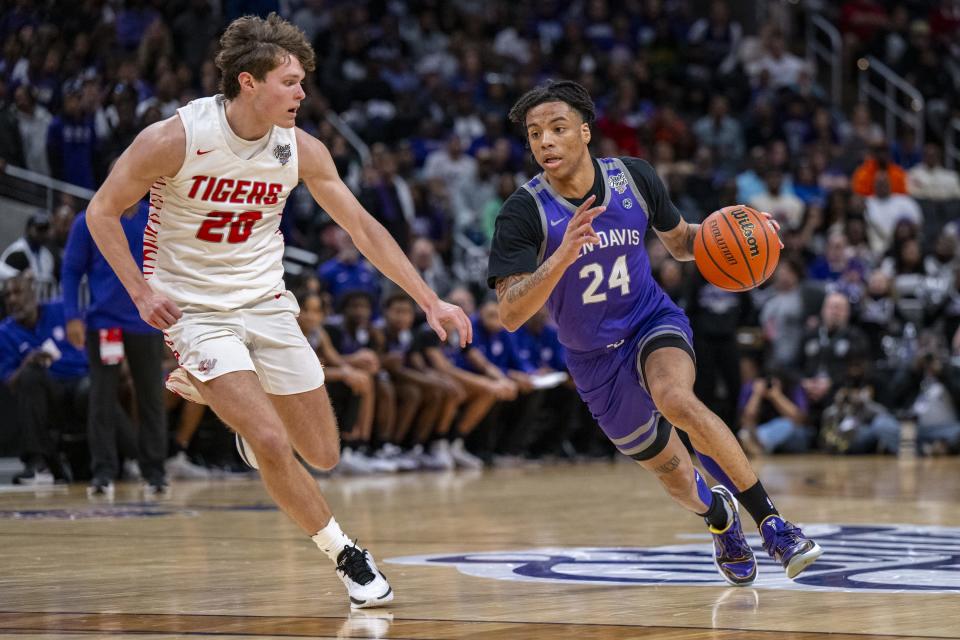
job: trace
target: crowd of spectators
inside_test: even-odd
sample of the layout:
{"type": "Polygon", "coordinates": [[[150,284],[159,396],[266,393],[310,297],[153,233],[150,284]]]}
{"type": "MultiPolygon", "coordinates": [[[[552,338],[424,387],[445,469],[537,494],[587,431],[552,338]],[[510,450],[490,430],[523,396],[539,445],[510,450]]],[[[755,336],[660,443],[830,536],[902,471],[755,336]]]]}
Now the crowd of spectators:
{"type": "MultiPolygon", "coordinates": [[[[326,143],[342,176],[366,208],[385,225],[433,289],[474,313],[477,347],[467,352],[430,341],[409,301],[385,282],[301,187],[289,199],[282,227],[288,246],[303,249],[288,275],[305,311],[300,321],[327,367],[345,443],[344,466],[377,470],[452,465],[539,455],[609,454],[567,381],[545,390],[545,375],[563,368],[553,329],[539,314],[519,336],[504,333],[484,285],[486,254],[499,205],[537,169],[506,115],[515,97],[547,78],[574,78],[590,90],[598,106],[593,153],[642,157],[654,165],[684,217],[695,223],[723,205],[741,202],[772,213],[781,222],[784,253],[772,281],[748,294],[730,294],[704,282],[692,264],[676,264],[655,240],[648,245],[656,277],[689,314],[697,337],[698,393],[736,430],[751,453],[821,449],[839,452],[897,451],[899,419],[909,414],[918,423],[921,453],[955,452],[960,444],[960,302],[957,248],[960,217],[960,180],[943,165],[943,141],[960,86],[960,9],[953,0],[819,3],[843,32],[845,78],[863,54],[875,55],[915,85],[926,97],[926,143],[918,148],[910,135],[887,136],[876,111],[847,90],[842,104],[833,103],[781,22],[756,24],[740,3],[660,0],[512,3],[501,1],[401,2],[88,0],[69,4],[15,0],[0,14],[0,162],[95,189],[112,162],[139,131],[195,97],[216,93],[218,76],[212,61],[219,32],[238,14],[279,10],[308,34],[318,54],[317,72],[308,77],[297,124],[326,143]]],[[[31,217],[25,233],[0,256],[9,321],[16,322],[24,281],[10,276],[28,269],[40,291],[56,291],[73,217],[83,205],[67,197],[53,211],[31,217]]],[[[195,407],[173,408],[175,453],[198,456],[191,440],[205,413],[195,407]]],[[[3,374],[9,385],[23,354],[3,374]]],[[[792,13],[799,34],[805,12],[792,13]]]]}

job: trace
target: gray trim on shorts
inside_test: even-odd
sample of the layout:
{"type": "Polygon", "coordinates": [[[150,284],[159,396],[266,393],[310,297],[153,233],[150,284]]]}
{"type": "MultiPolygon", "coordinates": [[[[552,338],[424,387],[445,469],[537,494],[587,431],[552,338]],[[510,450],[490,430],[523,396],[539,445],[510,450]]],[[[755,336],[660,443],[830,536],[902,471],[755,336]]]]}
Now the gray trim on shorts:
{"type": "MultiPolygon", "coordinates": [[[[642,427],[638,431],[642,429],[650,429],[650,435],[641,442],[635,446],[628,449],[622,449],[618,448],[621,453],[631,457],[648,449],[658,436],[657,422],[660,418],[659,412],[654,412],[648,422],[642,427]]],[[[637,434],[636,430],[633,434],[637,434]]]]}
{"type": "Polygon", "coordinates": [[[655,329],[651,333],[646,335],[637,346],[636,364],[635,364],[640,384],[643,389],[649,393],[649,391],[643,370],[641,359],[644,348],[648,343],[657,338],[665,336],[676,336],[682,338],[684,342],[688,345],[693,353],[693,347],[687,335],[681,330],[670,325],[663,325],[655,329]]]}
{"type": "MultiPolygon", "coordinates": [[[[541,201],[537,194],[542,190],[542,186],[535,187],[531,187],[529,182],[521,187],[526,190],[533,198],[536,204],[540,217],[541,225],[543,233],[543,239],[538,254],[538,265],[543,263],[544,257],[546,252],[548,240],[548,234],[547,217],[541,201]]],[[[539,179],[541,185],[545,184],[541,176],[539,179]]]]}
{"type": "Polygon", "coordinates": [[[649,420],[645,424],[640,426],[627,436],[620,438],[609,438],[614,445],[620,446],[619,445],[627,444],[641,435],[646,430],[650,427],[656,416],[656,412],[654,412],[649,420]]]}

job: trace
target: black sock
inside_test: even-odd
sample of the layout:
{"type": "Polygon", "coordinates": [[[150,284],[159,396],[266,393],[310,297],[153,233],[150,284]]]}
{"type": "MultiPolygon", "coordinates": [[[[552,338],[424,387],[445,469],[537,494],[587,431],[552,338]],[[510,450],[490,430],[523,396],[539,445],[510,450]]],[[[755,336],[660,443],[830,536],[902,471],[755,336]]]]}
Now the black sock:
{"type": "Polygon", "coordinates": [[[727,527],[729,516],[724,504],[724,500],[715,492],[711,492],[712,500],[709,508],[705,513],[699,514],[706,522],[710,526],[718,530],[722,530],[727,527]]]}
{"type": "Polygon", "coordinates": [[[755,485],[736,495],[737,499],[750,514],[759,528],[764,519],[772,515],[779,515],[778,511],[764,489],[759,479],[755,485]]]}

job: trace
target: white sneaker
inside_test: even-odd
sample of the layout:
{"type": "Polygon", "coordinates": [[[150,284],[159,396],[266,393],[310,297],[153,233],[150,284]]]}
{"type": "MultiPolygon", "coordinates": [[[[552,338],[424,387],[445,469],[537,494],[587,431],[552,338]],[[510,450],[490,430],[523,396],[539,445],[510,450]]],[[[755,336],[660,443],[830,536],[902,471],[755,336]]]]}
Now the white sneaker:
{"type": "Polygon", "coordinates": [[[430,453],[438,464],[440,469],[451,470],[455,468],[456,464],[450,450],[450,444],[447,440],[443,439],[434,441],[430,447],[430,453]]]}
{"type": "Polygon", "coordinates": [[[402,448],[390,443],[386,443],[373,455],[380,460],[387,460],[391,462],[397,467],[397,471],[409,471],[416,470],[419,466],[418,462],[407,454],[402,448]]]}
{"type": "Polygon", "coordinates": [[[371,456],[361,453],[356,454],[364,457],[366,463],[374,473],[395,473],[398,471],[398,467],[397,463],[390,459],[380,458],[376,456],[371,456]]]}
{"type": "Polygon", "coordinates": [[[344,583],[347,589],[352,608],[356,609],[381,606],[393,600],[393,592],[383,573],[378,569],[371,555],[367,550],[352,545],[344,548],[338,556],[337,561],[336,573],[344,583]]]}
{"type": "Polygon", "coordinates": [[[202,405],[207,404],[187,373],[183,368],[177,368],[168,375],[165,382],[165,388],[191,402],[202,405]]]}
{"type": "Polygon", "coordinates": [[[208,469],[192,463],[183,451],[179,451],[177,455],[167,460],[165,464],[166,473],[169,478],[176,479],[208,479],[211,475],[208,469]]]}
{"type": "Polygon", "coordinates": [[[446,468],[441,460],[424,450],[423,445],[418,444],[412,447],[409,454],[418,464],[420,469],[430,471],[445,470],[446,468]]]}
{"type": "Polygon", "coordinates": [[[468,469],[482,469],[484,465],[483,461],[478,457],[472,454],[466,449],[462,438],[458,438],[450,444],[450,453],[457,466],[468,469]]]}
{"type": "Polygon", "coordinates": [[[336,468],[339,472],[352,475],[360,475],[373,473],[373,470],[368,463],[366,458],[355,451],[350,447],[345,447],[341,452],[339,463],[336,468]]]}

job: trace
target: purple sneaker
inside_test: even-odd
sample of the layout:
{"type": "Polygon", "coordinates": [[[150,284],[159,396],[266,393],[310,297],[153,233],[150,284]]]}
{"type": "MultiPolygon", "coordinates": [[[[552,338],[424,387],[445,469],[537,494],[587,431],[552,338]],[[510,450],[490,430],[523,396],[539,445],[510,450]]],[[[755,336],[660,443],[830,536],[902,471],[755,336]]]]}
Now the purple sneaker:
{"type": "Polygon", "coordinates": [[[821,556],[823,552],[822,548],[814,541],[804,536],[800,528],[776,515],[771,515],[764,519],[760,526],[760,531],[765,549],[772,558],[781,563],[785,570],[788,578],[794,578],[821,556]]]}
{"type": "Polygon", "coordinates": [[[754,582],[757,572],[757,562],[743,532],[738,510],[738,504],[731,492],[721,485],[711,488],[727,505],[730,518],[725,529],[719,530],[712,527],[708,527],[713,536],[714,544],[714,563],[721,576],[730,584],[736,586],[747,586],[754,582]]]}

